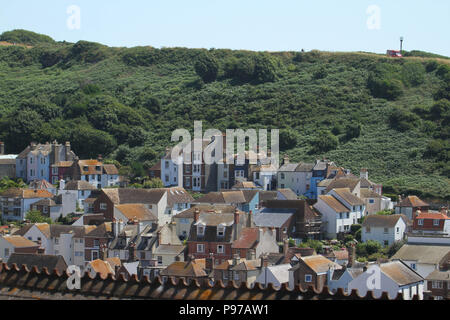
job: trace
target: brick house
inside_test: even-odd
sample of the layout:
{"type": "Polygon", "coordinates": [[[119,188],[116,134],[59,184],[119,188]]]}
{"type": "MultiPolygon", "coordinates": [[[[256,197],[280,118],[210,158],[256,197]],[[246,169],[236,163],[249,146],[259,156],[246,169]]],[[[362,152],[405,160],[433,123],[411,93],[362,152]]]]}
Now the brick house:
{"type": "Polygon", "coordinates": [[[434,271],[426,277],[427,283],[427,291],[429,291],[431,296],[436,300],[450,300],[450,270],[448,269],[446,270],[436,270],[434,271]]]}
{"type": "Polygon", "coordinates": [[[106,249],[114,237],[113,235],[112,224],[111,222],[105,222],[97,227],[93,228],[87,232],[84,237],[84,241],[85,245],[84,250],[85,261],[93,261],[98,259],[101,257],[105,258],[107,256],[101,251],[106,249]]]}
{"type": "Polygon", "coordinates": [[[196,259],[208,258],[213,256],[217,264],[219,264],[232,258],[232,246],[233,242],[239,239],[242,230],[246,224],[246,214],[238,210],[233,213],[206,213],[200,214],[199,210],[194,211],[194,221],[191,226],[190,234],[187,242],[188,248],[188,254],[191,255],[196,259]]]}
{"type": "Polygon", "coordinates": [[[57,181],[66,180],[70,180],[72,175],[72,170],[71,170],[73,163],[73,161],[61,161],[51,165],[50,176],[50,181],[55,185],[59,182],[57,181]]]}
{"type": "Polygon", "coordinates": [[[301,257],[299,258],[297,263],[290,269],[289,281],[290,287],[299,286],[305,289],[312,286],[315,290],[321,291],[327,282],[327,274],[330,267],[333,266],[334,270],[338,270],[342,269],[342,267],[321,255],[311,255],[313,256],[301,257]]]}
{"type": "Polygon", "coordinates": [[[407,219],[413,220],[415,215],[416,215],[416,211],[420,210],[420,211],[424,212],[429,210],[430,206],[428,203],[426,203],[416,196],[409,196],[403,199],[400,195],[398,201],[398,202],[395,206],[395,213],[398,214],[404,214],[409,218],[407,219]]]}
{"type": "Polygon", "coordinates": [[[431,212],[433,211],[423,212],[418,210],[413,221],[413,233],[434,234],[445,234],[450,235],[450,217],[446,215],[448,214],[444,208],[441,212],[431,212]]]}

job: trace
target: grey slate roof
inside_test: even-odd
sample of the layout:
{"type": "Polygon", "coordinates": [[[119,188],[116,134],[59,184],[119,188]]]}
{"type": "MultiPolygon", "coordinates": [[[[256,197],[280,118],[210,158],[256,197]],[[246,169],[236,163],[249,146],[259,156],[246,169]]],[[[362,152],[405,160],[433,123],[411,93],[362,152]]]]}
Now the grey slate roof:
{"type": "Polygon", "coordinates": [[[272,227],[279,228],[282,226],[295,214],[296,210],[294,209],[273,209],[265,208],[259,213],[254,213],[254,222],[257,227],[272,227]]]}

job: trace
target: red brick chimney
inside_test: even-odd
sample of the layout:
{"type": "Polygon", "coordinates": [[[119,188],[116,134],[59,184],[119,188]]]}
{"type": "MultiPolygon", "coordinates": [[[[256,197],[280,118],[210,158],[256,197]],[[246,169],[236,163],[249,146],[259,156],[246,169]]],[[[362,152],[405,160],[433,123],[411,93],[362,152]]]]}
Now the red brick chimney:
{"type": "Polygon", "coordinates": [[[240,218],[239,211],[237,208],[234,213],[234,224],[239,224],[240,218]]]}
{"type": "Polygon", "coordinates": [[[195,208],[194,213],[194,222],[198,222],[199,221],[200,213],[199,209],[197,208],[195,208]]]}

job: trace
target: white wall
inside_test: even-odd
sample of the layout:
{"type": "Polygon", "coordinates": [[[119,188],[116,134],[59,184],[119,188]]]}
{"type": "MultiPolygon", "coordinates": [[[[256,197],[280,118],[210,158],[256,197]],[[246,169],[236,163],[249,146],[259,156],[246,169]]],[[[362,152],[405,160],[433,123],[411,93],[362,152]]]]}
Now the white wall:
{"type": "Polygon", "coordinates": [[[406,225],[403,219],[399,219],[397,223],[393,228],[389,228],[387,233],[384,232],[384,227],[371,227],[369,234],[364,226],[362,229],[361,236],[362,242],[366,242],[369,240],[373,240],[378,242],[384,246],[384,241],[388,241],[388,246],[392,245],[395,242],[400,241],[403,239],[406,228],[406,225]],[[397,230],[398,227],[398,232],[397,230]]]}

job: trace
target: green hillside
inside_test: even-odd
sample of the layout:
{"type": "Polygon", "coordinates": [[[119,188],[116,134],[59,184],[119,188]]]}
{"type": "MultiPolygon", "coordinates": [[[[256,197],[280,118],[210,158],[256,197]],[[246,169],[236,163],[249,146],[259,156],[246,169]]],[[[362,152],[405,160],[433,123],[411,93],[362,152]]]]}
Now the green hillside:
{"type": "Polygon", "coordinates": [[[289,52],[266,53],[245,51],[139,47],[133,48],[110,48],[100,44],[81,41],[75,44],[54,42],[41,35],[20,31],[11,34],[5,33],[0,39],[22,41],[34,47],[0,46],[0,140],[4,140],[9,153],[18,153],[32,140],[41,142],[71,140],[74,151],[81,157],[95,157],[99,154],[116,160],[135,175],[144,175],[143,170],[155,163],[160,154],[170,142],[171,131],[178,128],[193,129],[193,120],[204,120],[204,128],[281,128],[281,148],[295,161],[325,157],[356,172],[363,167],[369,168],[371,180],[383,183],[387,193],[411,193],[427,198],[450,199],[449,175],[450,60],[415,51],[402,60],[369,53],[289,52]]]}

